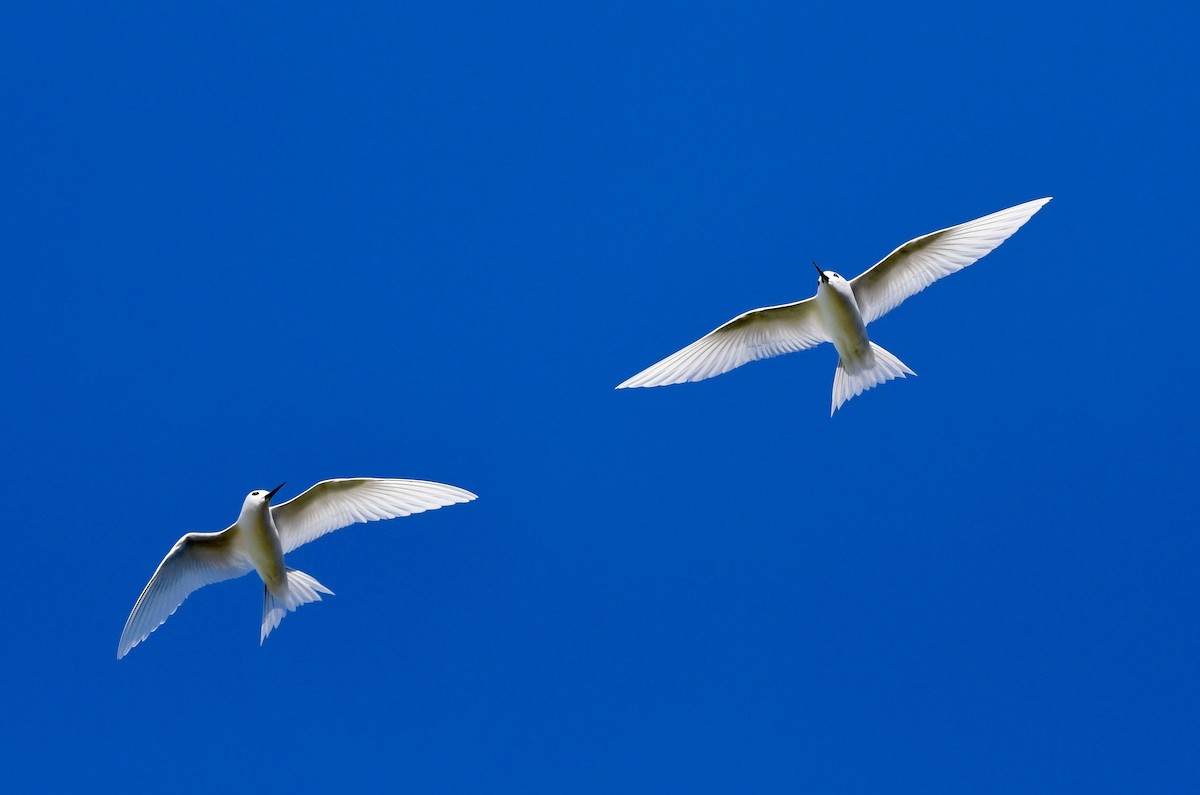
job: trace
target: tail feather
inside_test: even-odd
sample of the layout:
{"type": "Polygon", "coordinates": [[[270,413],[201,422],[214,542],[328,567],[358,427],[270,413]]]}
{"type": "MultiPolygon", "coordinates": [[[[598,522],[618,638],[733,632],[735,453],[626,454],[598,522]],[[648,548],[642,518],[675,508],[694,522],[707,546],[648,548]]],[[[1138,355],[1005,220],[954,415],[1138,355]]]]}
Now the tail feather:
{"type": "Polygon", "coordinates": [[[287,576],[287,591],[283,599],[277,598],[264,584],[264,597],[260,644],[264,643],[271,631],[279,625],[287,613],[296,610],[299,606],[321,600],[320,594],[334,595],[332,591],[321,584],[309,575],[301,571],[289,568],[286,572],[287,576]]]}
{"type": "Polygon", "coordinates": [[[892,354],[875,343],[870,342],[875,364],[853,373],[847,371],[840,359],[836,368],[832,395],[831,416],[848,400],[880,384],[898,377],[903,379],[906,374],[913,375],[917,374],[892,354]]]}

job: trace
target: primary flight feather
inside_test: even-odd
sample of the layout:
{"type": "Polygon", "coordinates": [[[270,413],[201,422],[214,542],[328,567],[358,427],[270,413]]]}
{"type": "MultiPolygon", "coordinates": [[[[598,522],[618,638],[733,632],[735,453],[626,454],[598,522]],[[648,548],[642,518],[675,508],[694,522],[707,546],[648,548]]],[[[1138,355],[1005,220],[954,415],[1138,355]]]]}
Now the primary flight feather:
{"type": "Polygon", "coordinates": [[[1024,203],[962,224],[923,235],[900,246],[874,266],[850,281],[833,271],[819,268],[817,295],[803,301],[753,310],[739,315],[693,343],[621,383],[617,388],[650,387],[705,380],[750,362],[813,347],[831,341],[838,353],[830,415],[849,399],[885,381],[915,373],[893,355],[867,338],[866,326],[939,279],[964,268],[989,253],[1026,223],[1051,197],[1024,203]]]}
{"type": "Polygon", "coordinates": [[[236,523],[218,533],[187,533],[172,547],[135,603],[121,636],[117,654],[119,660],[171,616],[190,593],[203,586],[257,572],[265,585],[260,645],[288,612],[333,592],[305,573],[285,566],[283,555],[329,532],[357,523],[405,516],[476,499],[476,495],[455,486],[422,480],[356,478],[321,481],[297,497],[276,506],[269,503],[283,484],[270,491],[257,490],[247,494],[236,523]]]}

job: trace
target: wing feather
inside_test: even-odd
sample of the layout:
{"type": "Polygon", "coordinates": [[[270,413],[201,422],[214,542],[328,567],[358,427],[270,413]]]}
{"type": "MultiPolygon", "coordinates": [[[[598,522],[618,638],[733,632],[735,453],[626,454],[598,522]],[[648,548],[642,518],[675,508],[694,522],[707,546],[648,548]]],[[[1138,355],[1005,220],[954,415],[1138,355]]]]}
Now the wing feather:
{"type": "Polygon", "coordinates": [[[230,554],[231,535],[230,528],[220,533],[191,533],[184,536],[175,544],[160,564],[138,599],[128,618],[119,642],[117,657],[121,658],[168,619],[192,592],[206,585],[242,576],[254,568],[248,560],[238,559],[230,554]]]}
{"type": "Polygon", "coordinates": [[[353,478],[327,480],[318,483],[290,501],[271,507],[272,517],[279,532],[283,553],[288,552],[326,534],[356,523],[401,517],[476,499],[476,495],[457,487],[429,481],[398,479],[353,478]]]}
{"type": "Polygon", "coordinates": [[[972,264],[996,248],[1030,219],[1052,197],[1048,197],[1024,203],[956,226],[929,233],[906,243],[850,282],[865,324],[869,324],[936,281],[972,264]]]}
{"type": "Polygon", "coordinates": [[[828,341],[814,297],[799,302],[757,309],[739,315],[698,340],[621,383],[617,388],[649,387],[704,380],[727,372],[749,362],[806,349],[828,341]]]}

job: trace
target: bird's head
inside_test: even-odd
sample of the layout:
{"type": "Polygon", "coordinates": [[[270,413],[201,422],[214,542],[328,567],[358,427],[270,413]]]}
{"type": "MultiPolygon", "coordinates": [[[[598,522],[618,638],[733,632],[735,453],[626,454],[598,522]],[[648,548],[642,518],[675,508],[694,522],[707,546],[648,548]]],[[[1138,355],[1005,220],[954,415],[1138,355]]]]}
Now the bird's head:
{"type": "Polygon", "coordinates": [[[839,282],[846,281],[837,273],[830,270],[824,270],[818,265],[814,261],[813,264],[819,275],[818,287],[822,284],[828,284],[832,282],[839,282]]]}
{"type": "Polygon", "coordinates": [[[246,496],[243,507],[243,511],[264,505],[268,505],[272,497],[283,487],[284,483],[269,491],[263,490],[256,490],[251,492],[246,496]]]}

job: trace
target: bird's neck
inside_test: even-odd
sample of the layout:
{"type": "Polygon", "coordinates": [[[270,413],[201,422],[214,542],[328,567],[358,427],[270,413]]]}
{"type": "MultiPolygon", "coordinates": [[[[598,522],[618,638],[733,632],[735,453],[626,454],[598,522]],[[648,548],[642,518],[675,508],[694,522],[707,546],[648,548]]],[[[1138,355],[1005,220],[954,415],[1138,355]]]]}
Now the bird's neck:
{"type": "Polygon", "coordinates": [[[245,506],[239,515],[238,524],[248,532],[257,533],[265,532],[269,528],[273,528],[273,523],[270,516],[269,505],[257,505],[245,506]]]}

